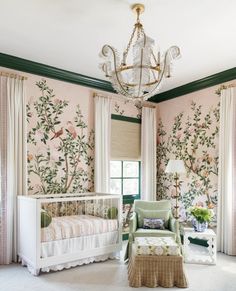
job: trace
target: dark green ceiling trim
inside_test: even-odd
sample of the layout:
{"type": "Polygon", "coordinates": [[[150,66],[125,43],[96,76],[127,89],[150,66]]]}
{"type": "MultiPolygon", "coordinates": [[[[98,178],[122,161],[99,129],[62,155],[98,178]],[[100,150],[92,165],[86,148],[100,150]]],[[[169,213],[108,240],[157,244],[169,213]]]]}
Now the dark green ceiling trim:
{"type": "Polygon", "coordinates": [[[229,81],[236,79],[236,67],[233,68],[216,74],[215,74],[192,82],[173,89],[156,95],[150,98],[149,97],[149,101],[155,102],[157,103],[171,99],[190,93],[196,91],[223,83],[229,81]]]}
{"type": "MultiPolygon", "coordinates": [[[[0,53],[0,66],[21,71],[42,76],[63,81],[80,85],[101,90],[109,92],[116,93],[112,87],[110,82],[68,71],[47,65],[2,53],[0,53]]],[[[162,93],[155,95],[148,100],[157,103],[171,99],[196,91],[219,84],[236,79],[236,68],[234,68],[224,71],[190,83],[181,86],[162,93]]]]}
{"type": "Polygon", "coordinates": [[[112,114],[111,117],[112,119],[124,121],[130,122],[137,123],[141,124],[141,119],[137,118],[131,117],[120,115],[112,114]]]}
{"type": "Polygon", "coordinates": [[[47,65],[31,61],[17,57],[1,53],[0,54],[0,66],[25,72],[42,76],[55,79],[93,88],[110,92],[114,92],[114,90],[109,82],[94,78],[61,69],[47,65]]]}

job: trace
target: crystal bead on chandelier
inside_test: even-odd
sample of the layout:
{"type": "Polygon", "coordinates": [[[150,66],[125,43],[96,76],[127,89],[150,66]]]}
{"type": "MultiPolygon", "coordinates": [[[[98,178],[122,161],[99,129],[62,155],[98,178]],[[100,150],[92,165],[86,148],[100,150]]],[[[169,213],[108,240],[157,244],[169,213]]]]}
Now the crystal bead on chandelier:
{"type": "Polygon", "coordinates": [[[144,6],[141,4],[136,4],[132,6],[132,10],[136,12],[137,18],[134,28],[127,46],[124,52],[121,60],[116,50],[111,45],[104,45],[101,52],[101,55],[106,61],[100,65],[106,76],[111,82],[114,89],[119,93],[129,99],[142,101],[147,99],[154,95],[159,91],[161,83],[164,77],[168,78],[171,77],[171,69],[172,61],[180,57],[180,49],[176,46],[172,46],[165,52],[162,58],[159,49],[155,54],[153,49],[154,45],[154,40],[146,35],[144,31],[143,26],[140,21],[140,15],[144,10],[144,6]],[[128,60],[130,49],[133,43],[133,64],[129,64],[130,59],[128,60]]]}

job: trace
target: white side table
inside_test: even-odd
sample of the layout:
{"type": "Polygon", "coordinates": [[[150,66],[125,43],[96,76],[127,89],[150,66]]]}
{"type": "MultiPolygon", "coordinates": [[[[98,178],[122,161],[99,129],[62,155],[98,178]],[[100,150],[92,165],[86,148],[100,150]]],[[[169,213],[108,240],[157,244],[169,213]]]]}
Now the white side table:
{"type": "Polygon", "coordinates": [[[192,229],[194,228],[184,228],[184,243],[183,247],[184,261],[187,263],[209,264],[216,264],[216,255],[217,249],[216,240],[216,236],[215,232],[211,229],[207,229],[206,231],[202,232],[197,232],[192,229]],[[204,252],[198,252],[191,249],[190,244],[189,238],[195,239],[195,238],[208,240],[207,241],[208,247],[204,248],[207,250],[204,252]]]}

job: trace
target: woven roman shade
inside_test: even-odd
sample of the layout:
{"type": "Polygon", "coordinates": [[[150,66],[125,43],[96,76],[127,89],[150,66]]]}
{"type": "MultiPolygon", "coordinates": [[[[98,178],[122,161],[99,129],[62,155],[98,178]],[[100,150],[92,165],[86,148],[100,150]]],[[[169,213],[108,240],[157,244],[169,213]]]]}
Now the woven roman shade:
{"type": "Polygon", "coordinates": [[[112,119],[111,126],[111,160],[141,160],[141,123],[135,123],[131,122],[112,119]]]}

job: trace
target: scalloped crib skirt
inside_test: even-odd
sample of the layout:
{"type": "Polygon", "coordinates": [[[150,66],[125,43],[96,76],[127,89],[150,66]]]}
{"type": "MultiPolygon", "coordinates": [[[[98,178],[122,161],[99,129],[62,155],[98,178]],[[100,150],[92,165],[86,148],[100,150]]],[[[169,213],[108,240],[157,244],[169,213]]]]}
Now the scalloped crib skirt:
{"type": "MultiPolygon", "coordinates": [[[[75,258],[77,258],[76,260],[44,267],[40,269],[41,272],[57,271],[59,270],[66,269],[80,265],[107,260],[108,259],[114,259],[119,258],[119,252],[111,253],[106,253],[105,248],[112,245],[117,244],[119,239],[119,235],[118,231],[109,232],[100,234],[81,237],[77,237],[73,238],[41,243],[41,258],[58,257],[62,255],[75,253],[76,254],[75,258]],[[91,250],[91,257],[79,259],[78,252],[89,251],[87,250],[91,250]],[[95,256],[92,251],[97,248],[104,248],[104,254],[95,256]]],[[[33,270],[35,269],[31,266],[22,258],[22,265],[26,265],[31,273],[35,275],[39,274],[39,270],[33,270]]]]}
{"type": "MultiPolygon", "coordinates": [[[[99,248],[115,244],[118,242],[118,231],[110,232],[101,234],[74,238],[48,242],[41,243],[41,257],[45,258],[53,256],[59,256],[65,254],[71,253],[75,253],[79,251],[91,250],[91,255],[93,249],[99,248]]],[[[48,272],[51,270],[55,271],[77,266],[78,265],[88,264],[94,262],[103,261],[110,258],[117,258],[119,254],[110,253],[112,254],[107,254],[96,256],[92,256],[88,258],[81,259],[66,263],[62,264],[55,265],[40,269],[43,272],[48,272]]]]}

